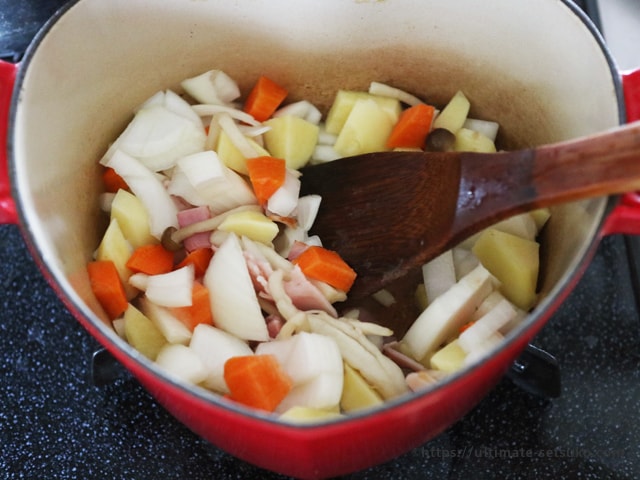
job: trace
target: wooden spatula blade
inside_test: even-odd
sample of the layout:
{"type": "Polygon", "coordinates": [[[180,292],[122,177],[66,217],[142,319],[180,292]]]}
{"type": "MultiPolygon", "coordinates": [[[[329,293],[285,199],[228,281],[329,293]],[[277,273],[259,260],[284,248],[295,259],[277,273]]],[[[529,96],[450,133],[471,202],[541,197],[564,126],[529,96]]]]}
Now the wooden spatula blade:
{"type": "Polygon", "coordinates": [[[427,161],[423,156],[408,156],[404,152],[388,153],[346,158],[327,164],[302,169],[302,194],[320,194],[322,201],[316,221],[310,233],[319,235],[325,247],[335,250],[350,264],[355,266],[358,277],[350,293],[351,297],[361,297],[375,292],[391,281],[407,273],[416,263],[414,256],[428,257],[430,249],[437,253],[448,239],[451,223],[455,217],[460,177],[460,162],[432,154],[427,161]]]}

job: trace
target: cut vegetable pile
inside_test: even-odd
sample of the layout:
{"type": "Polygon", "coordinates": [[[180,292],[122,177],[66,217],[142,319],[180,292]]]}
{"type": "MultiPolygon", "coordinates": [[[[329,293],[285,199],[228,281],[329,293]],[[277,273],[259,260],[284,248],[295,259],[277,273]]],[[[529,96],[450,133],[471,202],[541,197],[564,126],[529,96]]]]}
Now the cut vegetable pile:
{"type": "MultiPolygon", "coordinates": [[[[272,79],[260,77],[244,100],[236,82],[222,71],[213,70],[183,81],[183,97],[169,90],[155,94],[135,111],[133,119],[101,159],[105,189],[100,202],[111,220],[87,269],[92,289],[118,334],[144,355],[178,379],[218,393],[228,399],[293,422],[319,422],[380,405],[384,401],[424,387],[488,354],[535,304],[539,262],[537,236],[549,216],[547,209],[526,213],[497,224],[423,266],[423,281],[416,290],[416,306],[421,312],[403,338],[396,338],[393,331],[365,318],[359,310],[337,311],[358,274],[335,252],[322,247],[322,240],[309,234],[322,199],[313,195],[300,197],[301,167],[352,155],[392,149],[424,149],[495,152],[496,122],[468,118],[470,101],[459,91],[441,111],[405,91],[373,81],[368,92],[339,91],[326,117],[307,100],[286,104],[287,90],[272,79]]],[[[373,297],[385,306],[396,300],[383,290],[373,297]]]]}

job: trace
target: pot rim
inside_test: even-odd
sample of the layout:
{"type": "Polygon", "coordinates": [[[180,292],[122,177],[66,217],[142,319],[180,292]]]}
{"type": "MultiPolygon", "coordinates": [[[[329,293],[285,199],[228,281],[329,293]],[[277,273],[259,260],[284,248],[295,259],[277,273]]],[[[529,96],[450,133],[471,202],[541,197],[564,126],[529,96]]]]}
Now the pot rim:
{"type": "MultiPolygon", "coordinates": [[[[269,423],[280,428],[306,432],[337,428],[382,416],[391,411],[416,403],[436,391],[448,389],[474,374],[494,358],[505,352],[524,338],[528,341],[542,328],[548,319],[569,294],[590,262],[600,241],[603,223],[618,201],[619,196],[608,196],[598,226],[580,258],[527,317],[524,321],[506,336],[503,342],[490,355],[420,391],[412,392],[384,402],[381,406],[350,414],[343,417],[310,424],[287,423],[273,416],[225,400],[219,395],[174,379],[158,366],[141,354],[107,327],[74,292],[67,292],[46,261],[38,240],[28,221],[29,213],[21,201],[20,193],[17,188],[14,145],[15,115],[21,103],[21,89],[31,62],[35,59],[40,45],[51,31],[66,14],[83,0],[71,0],[62,7],[42,26],[28,46],[18,69],[9,112],[7,143],[7,159],[12,196],[15,200],[19,227],[28,249],[42,273],[71,314],[104,346],[119,360],[144,372],[149,372],[169,387],[202,402],[213,405],[232,414],[269,423]]],[[[606,60],[613,81],[618,108],[619,124],[626,123],[626,111],[620,71],[601,33],[589,17],[571,0],[546,0],[561,3],[580,19],[594,38],[606,60]]]]}

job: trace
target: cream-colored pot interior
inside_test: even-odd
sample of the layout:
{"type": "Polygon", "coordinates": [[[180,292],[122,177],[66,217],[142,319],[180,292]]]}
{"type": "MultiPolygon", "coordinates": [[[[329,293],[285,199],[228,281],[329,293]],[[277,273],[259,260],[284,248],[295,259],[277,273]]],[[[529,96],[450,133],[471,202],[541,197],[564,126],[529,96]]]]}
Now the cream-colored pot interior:
{"type": "MultiPolygon", "coordinates": [[[[100,173],[97,160],[130,119],[133,109],[157,90],[177,87],[182,79],[213,68],[225,70],[246,91],[261,73],[273,78],[292,92],[289,100],[305,98],[326,109],[338,88],[366,89],[372,79],[403,88],[440,107],[460,88],[472,100],[472,116],[499,121],[502,127],[499,142],[505,148],[533,145],[574,137],[618,125],[620,117],[613,67],[598,41],[571,8],[561,0],[379,0],[83,0],[70,7],[38,37],[21,68],[10,136],[12,184],[28,239],[61,289],[94,326],[123,348],[128,349],[104,321],[89,291],[84,267],[95,249],[104,224],[99,213],[100,173]]],[[[608,202],[603,199],[556,209],[547,231],[544,291],[552,298],[566,284],[592,247],[608,202]]]]}

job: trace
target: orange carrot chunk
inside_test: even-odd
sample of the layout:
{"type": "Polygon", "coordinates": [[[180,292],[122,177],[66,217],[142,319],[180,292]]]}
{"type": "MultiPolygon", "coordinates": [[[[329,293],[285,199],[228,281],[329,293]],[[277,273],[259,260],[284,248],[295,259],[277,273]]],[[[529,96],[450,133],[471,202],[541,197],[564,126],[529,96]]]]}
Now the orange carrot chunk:
{"type": "Polygon", "coordinates": [[[347,292],[351,287],[356,277],[356,272],[334,251],[317,246],[310,246],[294,259],[293,263],[298,265],[304,274],[311,278],[322,281],[332,286],[337,289],[347,292]]]}
{"type": "Polygon", "coordinates": [[[260,76],[258,80],[249,94],[244,105],[244,111],[253,116],[256,120],[261,122],[267,120],[275,112],[278,107],[284,100],[288,94],[287,90],[265,76],[260,76]]]}
{"type": "Polygon", "coordinates": [[[129,191],[129,187],[122,177],[115,172],[114,168],[106,167],[103,172],[102,178],[105,188],[106,192],[116,193],[121,189],[129,191]]]}
{"type": "Polygon", "coordinates": [[[192,292],[192,305],[183,307],[177,307],[171,308],[172,313],[192,332],[197,325],[203,323],[212,325],[214,323],[210,304],[209,291],[205,286],[198,282],[194,282],[192,292]]]}
{"type": "Polygon", "coordinates": [[[265,205],[270,197],[284,184],[286,172],[286,164],[285,160],[268,156],[261,156],[247,159],[246,163],[251,183],[255,194],[260,204],[265,205]]]}
{"type": "Polygon", "coordinates": [[[150,275],[156,275],[170,272],[173,268],[174,254],[166,249],[160,244],[154,244],[152,245],[144,245],[136,249],[132,254],[126,264],[129,269],[138,273],[144,273],[150,275]]]}
{"type": "Polygon", "coordinates": [[[213,256],[213,250],[210,248],[200,248],[192,251],[175,267],[176,270],[188,265],[193,264],[195,276],[197,278],[204,276],[211,259],[213,256]]]}
{"type": "Polygon", "coordinates": [[[431,128],[432,123],[435,111],[435,107],[425,104],[418,104],[407,109],[402,112],[387,141],[387,148],[424,148],[425,140],[431,128]]]}
{"type": "Polygon", "coordinates": [[[268,411],[272,413],[290,391],[293,385],[291,378],[284,372],[274,355],[249,355],[245,356],[232,357],[225,362],[224,369],[224,379],[229,389],[231,399],[244,405],[268,411]]]}
{"type": "Polygon", "coordinates": [[[114,263],[108,259],[103,261],[95,261],[87,263],[87,270],[89,277],[91,288],[98,301],[112,321],[121,316],[128,307],[128,303],[124,288],[121,281],[114,263]]]}

